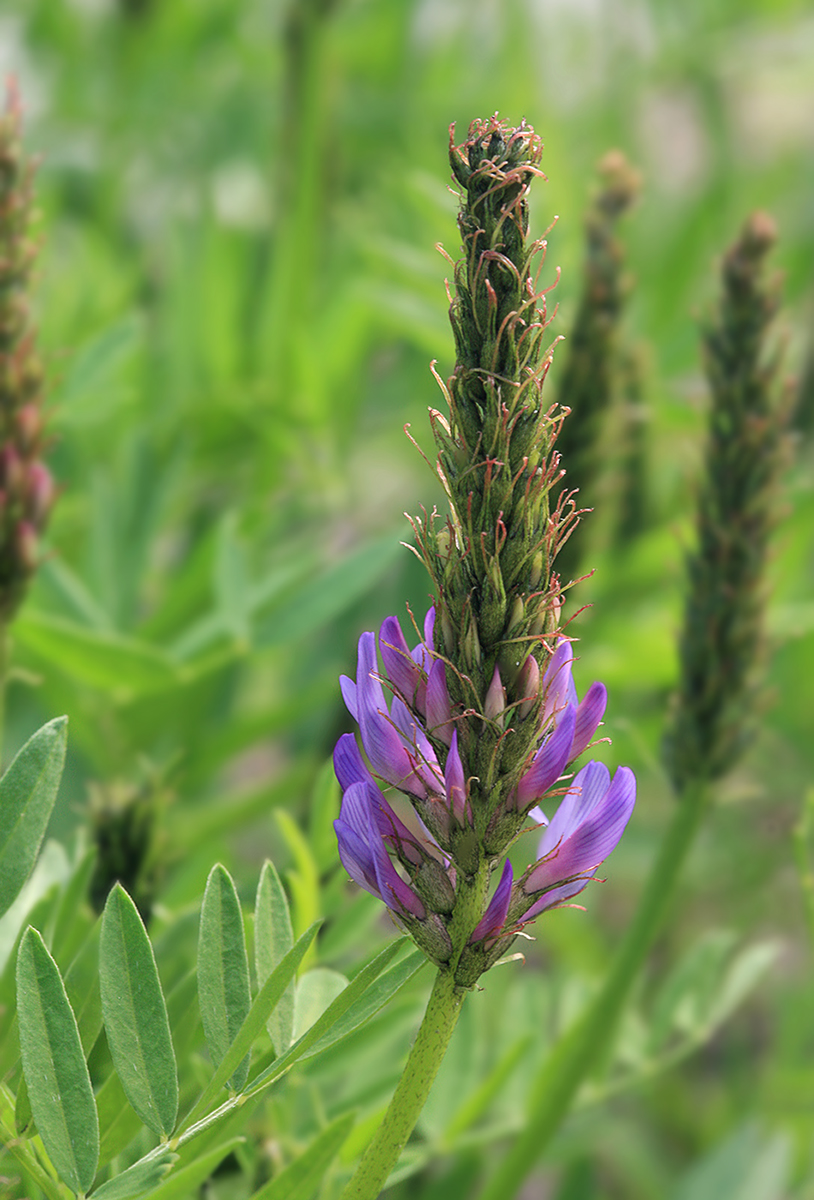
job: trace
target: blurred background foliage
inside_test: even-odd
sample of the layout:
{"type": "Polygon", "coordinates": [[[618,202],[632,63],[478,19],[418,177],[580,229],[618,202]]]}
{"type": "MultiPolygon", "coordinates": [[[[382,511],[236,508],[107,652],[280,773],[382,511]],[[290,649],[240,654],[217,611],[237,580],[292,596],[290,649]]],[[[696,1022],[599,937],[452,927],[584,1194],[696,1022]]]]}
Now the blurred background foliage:
{"type": "MultiPolygon", "coordinates": [[[[38,154],[42,249],[35,307],[51,382],[52,466],[61,490],[50,527],[48,557],[15,626],[6,753],[54,713],[70,714],[69,764],[51,837],[37,888],[69,875],[83,836],[136,873],[126,884],[152,922],[166,987],[196,934],[168,918],[195,907],[214,859],[227,863],[248,902],[264,855],[287,872],[298,933],[321,911],[333,917],[320,939],[319,963],[343,971],[391,934],[373,900],[346,887],[329,829],[338,799],[323,765],[346,722],[335,677],[354,670],[356,636],[391,612],[423,614],[428,588],[401,513],[441,502],[433,475],[402,433],[405,424],[429,453],[428,406],[440,403],[427,363],[448,374],[453,352],[438,242],[455,258],[459,247],[446,156],[448,123],[462,135],[473,116],[526,117],[544,137],[547,180],[533,194],[533,230],[551,229],[543,282],[562,269],[551,336],[568,335],[582,289],[584,219],[606,151],[619,148],[643,175],[640,200],[618,225],[628,279],[615,384],[590,516],[579,530],[581,569],[596,573],[578,588],[579,690],[598,677],[610,686],[607,761],[635,767],[641,796],[630,830],[582,912],[553,912],[540,926],[524,967],[501,967],[469,1005],[421,1126],[413,1164],[393,1196],[467,1196],[501,1137],[522,1123],[524,1087],[551,1037],[594,984],[632,905],[673,800],[658,755],[675,667],[684,549],[690,542],[707,396],[698,349],[698,321],[717,294],[715,265],[750,211],[765,207],[777,220],[786,305],[776,331],[795,405],[795,436],[770,582],[771,689],[758,738],[723,786],[667,934],[613,1060],[594,1082],[528,1191],[529,1197],[814,1197],[814,976],[792,836],[812,776],[810,680],[814,677],[814,19],[803,0],[696,0],[676,7],[649,0],[9,0],[0,7],[0,69],[16,76],[24,104],[26,145],[38,154]]],[[[263,1111],[256,1149],[210,1185],[209,1196],[249,1195],[268,1132],[290,1149],[323,1115],[357,1107],[362,1133],[394,1084],[428,981],[420,973],[367,1038],[359,1033],[263,1111]]],[[[553,403],[567,350],[559,346],[546,386],[553,403]]],[[[110,881],[101,866],[92,890],[103,898],[110,881]]]]}

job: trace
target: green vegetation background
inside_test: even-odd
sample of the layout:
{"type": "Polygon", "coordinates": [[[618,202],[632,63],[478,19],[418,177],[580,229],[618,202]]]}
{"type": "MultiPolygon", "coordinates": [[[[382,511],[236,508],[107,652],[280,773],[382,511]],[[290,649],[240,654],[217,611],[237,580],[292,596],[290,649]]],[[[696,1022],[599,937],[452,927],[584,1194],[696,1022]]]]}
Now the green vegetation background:
{"type": "MultiPolygon", "coordinates": [[[[28,148],[43,157],[39,173],[42,250],[35,305],[52,383],[53,468],[62,491],[50,526],[49,556],[15,626],[7,751],[54,713],[70,714],[69,765],[51,835],[65,843],[92,819],[124,841],[154,823],[151,849],[130,889],[163,920],[199,899],[212,861],[224,861],[249,902],[265,855],[288,871],[300,930],[322,910],[343,912],[321,941],[320,962],[343,971],[390,935],[374,904],[345,886],[330,837],[334,795],[320,771],[345,721],[335,677],[354,670],[355,638],[391,612],[423,612],[428,592],[401,513],[440,502],[433,477],[402,429],[431,451],[426,407],[440,403],[429,360],[445,375],[453,363],[439,242],[456,257],[455,198],[448,189],[447,128],[496,111],[513,123],[525,116],[544,137],[546,175],[533,196],[533,230],[551,229],[544,279],[562,267],[551,337],[568,333],[581,283],[582,221],[601,155],[617,146],[643,171],[643,198],[621,227],[633,287],[622,336],[643,357],[646,458],[639,532],[619,537],[626,422],[618,406],[606,427],[607,467],[582,536],[593,577],[581,586],[579,687],[601,677],[609,686],[607,761],[635,767],[640,797],[631,828],[581,912],[554,912],[541,923],[524,969],[514,964],[487,980],[479,1017],[461,1029],[422,1128],[425,1140],[520,1032],[532,1034],[531,1061],[598,976],[632,905],[673,801],[658,756],[674,672],[683,565],[703,444],[706,391],[698,355],[697,321],[716,296],[715,262],[751,210],[764,207],[777,219],[786,304],[778,329],[788,375],[797,377],[797,431],[770,580],[771,692],[758,737],[721,792],[643,994],[693,946],[773,940],[774,964],[744,1007],[695,1055],[651,1079],[635,1019],[623,1038],[611,1097],[579,1109],[550,1155],[529,1196],[749,1198],[814,1195],[814,972],[791,836],[811,782],[814,649],[814,287],[814,21],[799,0],[695,0],[675,7],[656,0],[205,0],[32,0],[0,7],[0,65],[20,82],[28,148]],[[293,815],[311,839],[301,842],[278,810],[293,815]],[[737,1171],[753,1154],[752,1191],[737,1171]]],[[[490,1137],[438,1153],[393,1196],[461,1196],[518,1117],[528,1076],[522,1062],[507,1079],[490,1137]]],[[[422,976],[390,1030],[382,1065],[359,1048],[353,1094],[363,1111],[377,1111],[397,1073],[427,981],[422,976]]],[[[264,1118],[284,1141],[309,1120],[275,1110],[264,1118]]],[[[248,1196],[249,1183],[235,1173],[212,1195],[248,1196]]],[[[307,1077],[296,1094],[299,1114],[309,1109],[307,1077]]],[[[49,870],[65,872],[64,854],[52,847],[49,870]]],[[[546,385],[555,400],[561,347],[546,385]]],[[[334,1104],[339,1085],[327,1074],[321,1085],[334,1104]]]]}

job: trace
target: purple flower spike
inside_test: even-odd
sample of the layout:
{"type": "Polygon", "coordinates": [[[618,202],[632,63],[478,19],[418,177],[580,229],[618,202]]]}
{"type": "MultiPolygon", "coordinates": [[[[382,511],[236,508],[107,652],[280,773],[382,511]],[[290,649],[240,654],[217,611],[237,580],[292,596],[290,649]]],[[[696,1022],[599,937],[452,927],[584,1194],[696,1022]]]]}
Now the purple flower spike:
{"type": "Polygon", "coordinates": [[[577,709],[574,735],[574,739],[569,757],[569,761],[578,757],[588,746],[592,740],[603,718],[607,702],[607,690],[601,682],[594,682],[588,690],[577,709]]]}
{"type": "Polygon", "coordinates": [[[511,896],[513,877],[511,862],[507,859],[498,885],[481,920],[468,940],[472,943],[492,937],[501,931],[507,915],[511,896]]]}
{"type": "Polygon", "coordinates": [[[598,867],[617,845],[633,810],[636,792],[635,777],[629,768],[619,767],[611,783],[608,769],[602,764],[592,761],[579,772],[540,841],[538,852],[541,857],[524,882],[523,891],[528,895],[544,892],[523,915],[526,920],[576,894],[583,889],[598,867]]]}
{"type": "Polygon", "coordinates": [[[514,796],[514,807],[521,811],[536,803],[561,775],[572,755],[571,750],[573,741],[576,715],[574,705],[570,703],[560,714],[553,731],[537,752],[530,768],[520,780],[514,796]]]}
{"type": "Polygon", "coordinates": [[[383,901],[397,915],[409,914],[421,921],[426,918],[426,909],[411,887],[400,877],[387,853],[378,828],[366,786],[361,783],[354,783],[346,790],[343,796],[339,817],[334,823],[341,860],[351,878],[360,886],[383,901]]]}

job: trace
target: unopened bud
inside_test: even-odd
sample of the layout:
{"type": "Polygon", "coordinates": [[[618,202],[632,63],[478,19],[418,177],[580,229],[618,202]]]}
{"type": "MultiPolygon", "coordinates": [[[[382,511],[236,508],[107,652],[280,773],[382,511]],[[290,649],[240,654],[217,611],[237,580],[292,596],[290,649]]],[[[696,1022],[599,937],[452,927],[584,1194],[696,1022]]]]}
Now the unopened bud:
{"type": "Polygon", "coordinates": [[[533,557],[529,578],[529,582],[532,589],[537,587],[542,578],[542,574],[544,559],[542,551],[538,551],[533,557]]]}
{"type": "Polygon", "coordinates": [[[522,720],[530,715],[538,701],[539,696],[540,674],[539,666],[534,656],[529,655],[522,667],[516,685],[517,695],[524,698],[519,708],[519,714],[522,720]]]}
{"type": "Polygon", "coordinates": [[[484,708],[484,715],[488,720],[497,721],[506,709],[506,691],[502,684],[499,670],[496,665],[491,683],[487,691],[484,708]]]}
{"type": "Polygon", "coordinates": [[[17,556],[26,574],[34,573],[38,565],[38,537],[35,529],[29,521],[20,521],[17,526],[15,539],[17,556]]]}
{"type": "Polygon", "coordinates": [[[463,640],[463,649],[465,662],[470,670],[480,667],[482,659],[477,627],[474,617],[470,612],[466,630],[463,640]]]}
{"type": "Polygon", "coordinates": [[[23,453],[27,455],[33,451],[37,445],[42,432],[42,419],[38,407],[33,404],[29,403],[22,406],[18,411],[15,418],[17,433],[17,441],[23,453]]]}
{"type": "Polygon", "coordinates": [[[448,914],[452,912],[455,904],[456,896],[455,889],[443,865],[435,859],[430,858],[425,860],[413,878],[413,885],[421,898],[433,913],[448,914]]]}
{"type": "Polygon", "coordinates": [[[54,486],[52,477],[47,467],[39,461],[32,463],[28,472],[28,492],[27,515],[37,529],[42,529],[52,506],[54,497],[54,486]]]}

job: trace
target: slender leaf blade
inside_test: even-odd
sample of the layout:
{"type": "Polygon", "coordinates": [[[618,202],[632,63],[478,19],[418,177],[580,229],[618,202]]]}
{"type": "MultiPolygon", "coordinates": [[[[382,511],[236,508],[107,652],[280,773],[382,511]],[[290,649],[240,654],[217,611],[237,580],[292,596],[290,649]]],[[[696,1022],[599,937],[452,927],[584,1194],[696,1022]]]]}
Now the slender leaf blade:
{"type": "MultiPolygon", "coordinates": [[[[273,863],[267,860],[261,871],[256,897],[254,933],[255,967],[258,983],[261,987],[295,943],[287,897],[273,863]]],[[[266,1027],[277,1055],[282,1054],[289,1048],[293,1035],[295,999],[295,982],[293,977],[268,1020],[266,1027]]]]}
{"type": "Polygon", "coordinates": [[[193,1109],[184,1122],[184,1127],[188,1128],[206,1111],[211,1101],[225,1084],[262,1030],[270,1013],[279,1001],[316,935],[321,922],[315,922],[301,937],[275,969],[258,994],[246,1019],[235,1040],[193,1109]]]}
{"type": "Polygon", "coordinates": [[[244,1137],[234,1137],[220,1144],[203,1154],[193,1162],[172,1173],[159,1185],[142,1196],[140,1200],[185,1200],[189,1196],[194,1195],[232,1150],[244,1141],[244,1137]]]}
{"type": "Polygon", "coordinates": [[[109,1180],[93,1192],[93,1200],[128,1200],[158,1186],[171,1169],[173,1164],[179,1157],[166,1146],[159,1154],[138,1161],[125,1171],[109,1180]]]}
{"type": "MultiPolygon", "coordinates": [[[[386,947],[354,978],[311,1027],[289,1050],[252,1081],[246,1095],[253,1095],[267,1086],[282,1075],[298,1060],[306,1056],[311,1057],[349,1032],[379,1008],[398,988],[378,994],[375,1008],[365,1000],[365,995],[395,956],[403,947],[407,939],[403,936],[386,947]],[[334,1029],[341,1021],[341,1033],[334,1034],[334,1029]]],[[[421,964],[417,962],[412,970],[417,970],[421,964]]],[[[405,979],[399,979],[399,988],[405,979]]]]}
{"type": "Polygon", "coordinates": [[[50,721],[35,733],[19,751],[0,781],[0,916],[6,912],[18,895],[33,869],[55,801],[64,765],[67,740],[67,716],[50,721]]]}
{"type": "Polygon", "coordinates": [[[96,1171],[99,1151],[99,1128],[95,1101],[75,1019],[58,968],[38,932],[29,926],[21,942],[17,962],[18,1017],[21,1054],[34,1119],[46,1150],[60,1176],[76,1192],[85,1193],[91,1185],[96,1171]]]}
{"type": "Polygon", "coordinates": [[[320,1133],[297,1159],[252,1195],[251,1200],[308,1200],[313,1195],[354,1124],[355,1115],[351,1113],[337,1118],[320,1133]]]}
{"type": "MultiPolygon", "coordinates": [[[[211,870],[206,886],[201,913],[197,963],[199,1003],[204,1032],[213,1062],[216,1067],[223,1060],[245,1020],[251,1007],[249,972],[242,915],[234,883],[226,868],[217,863],[211,870]]],[[[241,1091],[248,1077],[249,1054],[237,1066],[229,1082],[236,1091],[241,1091]]]]}
{"type": "Polygon", "coordinates": [[[170,1135],[175,1124],[178,1104],[177,1071],[164,998],[150,941],[134,903],[121,886],[117,883],[110,893],[103,915],[100,945],[100,984],[103,1015],[111,1057],[128,1100],[145,1125],[159,1135],[170,1135]]]}

